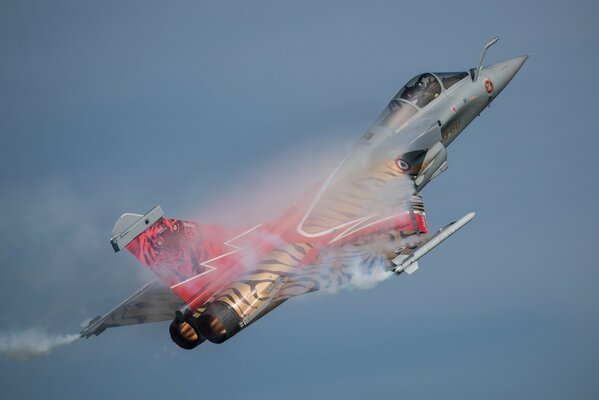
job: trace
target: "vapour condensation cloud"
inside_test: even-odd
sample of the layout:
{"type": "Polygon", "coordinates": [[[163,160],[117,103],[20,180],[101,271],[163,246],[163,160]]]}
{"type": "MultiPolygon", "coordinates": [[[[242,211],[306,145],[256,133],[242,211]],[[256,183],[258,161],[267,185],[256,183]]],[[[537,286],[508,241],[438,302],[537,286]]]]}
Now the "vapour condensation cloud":
{"type": "MultiPolygon", "coordinates": [[[[205,203],[191,210],[190,219],[203,222],[218,223],[228,225],[251,225],[265,222],[277,217],[293,204],[303,199],[308,191],[317,184],[322,182],[351,149],[353,143],[333,134],[325,137],[318,143],[291,143],[287,146],[279,148],[270,158],[256,161],[251,165],[240,165],[233,175],[223,182],[214,190],[210,190],[210,194],[205,203]]],[[[206,191],[205,185],[198,183],[198,190],[206,191]]]]}
{"type": "MultiPolygon", "coordinates": [[[[76,189],[61,179],[50,179],[35,188],[35,193],[19,201],[19,190],[12,193],[14,200],[10,207],[11,213],[4,211],[3,218],[14,230],[4,231],[1,238],[6,245],[0,259],[3,265],[16,271],[22,284],[18,294],[9,283],[4,281],[2,294],[7,302],[24,294],[30,297],[41,296],[48,287],[62,291],[65,295],[46,304],[40,320],[34,322],[43,329],[28,328],[19,330],[14,327],[30,324],[25,316],[36,314],[35,308],[15,307],[16,319],[3,319],[0,341],[0,355],[7,359],[21,361],[48,354],[54,349],[74,342],[79,335],[49,335],[46,330],[77,328],[81,320],[106,311],[148,279],[152,279],[143,266],[125,257],[115,257],[108,245],[107,227],[111,225],[99,220],[97,200],[81,198],[76,189]],[[94,298],[105,299],[107,305],[96,306],[94,298]],[[122,287],[126,291],[120,296],[114,287],[122,287]]],[[[332,136],[316,148],[309,146],[283,149],[275,156],[238,173],[212,193],[207,205],[201,205],[188,219],[203,221],[206,215],[212,223],[245,224],[264,221],[276,217],[287,208],[305,196],[308,190],[325,179],[351,148],[352,144],[332,136]]],[[[367,272],[356,268],[351,268],[352,277],[346,288],[369,288],[392,275],[387,271],[377,268],[367,272]]],[[[115,219],[118,214],[129,210],[124,209],[115,211],[115,219]]]]}

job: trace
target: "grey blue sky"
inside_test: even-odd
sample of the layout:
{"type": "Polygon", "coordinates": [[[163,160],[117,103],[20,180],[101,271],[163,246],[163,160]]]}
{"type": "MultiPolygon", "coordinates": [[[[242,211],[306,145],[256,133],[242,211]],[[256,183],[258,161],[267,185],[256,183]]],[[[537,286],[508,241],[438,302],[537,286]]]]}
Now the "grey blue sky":
{"type": "Polygon", "coordinates": [[[528,53],[531,57],[501,96],[449,148],[449,170],[427,187],[424,196],[430,226],[437,228],[472,210],[478,213],[474,222],[424,259],[417,274],[387,280],[374,288],[292,300],[223,345],[206,344],[189,353],[170,342],[167,323],[117,329],[58,350],[48,356],[19,363],[0,359],[0,398],[300,399],[435,398],[481,399],[587,399],[599,397],[599,268],[595,243],[598,218],[597,143],[599,7],[597,1],[360,1],[168,1],[0,1],[0,221],[0,330],[4,332],[35,327],[54,333],[74,333],[83,319],[107,311],[150,278],[129,254],[114,254],[108,242],[113,223],[122,212],[143,212],[160,203],[169,217],[238,220],[259,209],[264,189],[271,190],[269,170],[286,175],[290,186],[318,154],[339,154],[363,133],[396,91],[415,74],[426,71],[465,70],[476,65],[483,43],[496,34],[502,38],[488,53],[488,63],[528,53]]]}

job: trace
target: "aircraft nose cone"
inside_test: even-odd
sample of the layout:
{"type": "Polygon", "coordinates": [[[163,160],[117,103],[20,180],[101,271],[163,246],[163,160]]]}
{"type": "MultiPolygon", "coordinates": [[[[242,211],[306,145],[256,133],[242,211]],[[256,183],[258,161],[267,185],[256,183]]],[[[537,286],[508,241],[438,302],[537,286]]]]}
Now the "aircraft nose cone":
{"type": "Polygon", "coordinates": [[[494,96],[498,94],[502,91],[513,78],[528,58],[528,55],[524,55],[487,66],[483,69],[482,74],[491,80],[493,86],[492,93],[494,96]]]}

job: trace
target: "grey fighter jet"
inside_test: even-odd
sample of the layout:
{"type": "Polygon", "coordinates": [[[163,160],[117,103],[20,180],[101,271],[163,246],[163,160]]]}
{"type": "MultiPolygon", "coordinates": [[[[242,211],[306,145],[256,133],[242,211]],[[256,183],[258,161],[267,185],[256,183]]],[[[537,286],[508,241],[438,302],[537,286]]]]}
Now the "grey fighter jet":
{"type": "Polygon", "coordinates": [[[144,215],[124,214],[117,221],[112,234],[111,243],[115,251],[126,249],[160,278],[138,291],[110,312],[85,322],[81,333],[83,337],[96,335],[111,327],[167,320],[171,320],[170,333],[172,340],[182,348],[191,349],[206,341],[222,343],[292,297],[349,283],[358,275],[412,273],[418,269],[418,260],[470,221],[475,213],[470,213],[430,237],[421,193],[428,183],[447,169],[447,147],[504,89],[528,58],[523,56],[482,67],[486,50],[496,42],[497,37],[486,44],[477,67],[464,72],[422,73],[410,80],[391,100],[347,157],[301,201],[273,221],[254,226],[230,227],[166,218],[159,205],[144,215]]]}

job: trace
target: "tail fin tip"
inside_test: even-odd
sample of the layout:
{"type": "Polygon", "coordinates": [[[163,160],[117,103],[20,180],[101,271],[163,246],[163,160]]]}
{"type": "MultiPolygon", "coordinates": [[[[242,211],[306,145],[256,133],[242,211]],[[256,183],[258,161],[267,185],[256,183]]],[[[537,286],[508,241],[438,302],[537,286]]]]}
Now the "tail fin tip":
{"type": "Polygon", "coordinates": [[[129,213],[122,214],[115,224],[112,233],[111,244],[115,252],[118,252],[160,219],[165,214],[159,205],[153,208],[144,215],[129,213]]]}

